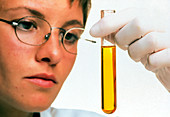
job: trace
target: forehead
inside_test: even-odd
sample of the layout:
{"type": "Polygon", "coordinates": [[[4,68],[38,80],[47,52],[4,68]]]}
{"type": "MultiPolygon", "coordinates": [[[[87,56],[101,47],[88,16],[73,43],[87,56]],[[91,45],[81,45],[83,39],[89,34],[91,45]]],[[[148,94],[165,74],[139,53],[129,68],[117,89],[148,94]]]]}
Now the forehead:
{"type": "MultiPolygon", "coordinates": [[[[4,11],[8,11],[9,9],[13,9],[10,11],[14,12],[13,8],[14,10],[15,8],[15,13],[10,13],[11,17],[15,15],[16,15],[16,13],[20,14],[24,14],[25,13],[23,9],[19,9],[24,7],[27,8],[32,9],[41,13],[45,16],[45,19],[50,20],[59,20],[57,19],[67,20],[76,19],[82,22],[83,22],[83,18],[82,9],[79,4],[79,1],[77,0],[42,0],[0,0],[0,13],[1,11],[0,16],[1,16],[5,17],[7,13],[4,11]],[[61,18],[65,18],[63,19],[61,18]]],[[[20,16],[18,15],[18,17],[22,17],[20,16]]]]}
{"type": "Polygon", "coordinates": [[[27,6],[34,7],[40,10],[41,9],[45,10],[48,9],[54,10],[58,10],[62,9],[63,11],[64,7],[66,9],[70,8],[71,9],[73,7],[80,7],[79,4],[79,0],[0,0],[0,7],[3,11],[3,9],[7,9],[12,7],[27,6]]]}
{"type": "Polygon", "coordinates": [[[79,1],[78,0],[74,0],[74,3],[73,0],[0,0],[0,10],[3,11],[7,10],[8,9],[23,7],[28,7],[28,8],[36,10],[48,16],[49,15],[53,16],[52,15],[52,14],[56,16],[57,15],[74,15],[72,14],[77,13],[79,14],[82,13],[82,10],[79,4],[79,1]],[[79,10],[79,13],[78,12],[79,10]]]}
{"type": "Polygon", "coordinates": [[[33,6],[33,2],[36,6],[41,6],[39,5],[44,6],[42,5],[49,6],[59,6],[64,5],[64,6],[68,5],[71,6],[72,2],[77,1],[79,0],[0,0],[0,7],[3,8],[1,7],[6,7],[18,5],[20,4],[25,5],[31,5],[32,4],[33,6]]]}

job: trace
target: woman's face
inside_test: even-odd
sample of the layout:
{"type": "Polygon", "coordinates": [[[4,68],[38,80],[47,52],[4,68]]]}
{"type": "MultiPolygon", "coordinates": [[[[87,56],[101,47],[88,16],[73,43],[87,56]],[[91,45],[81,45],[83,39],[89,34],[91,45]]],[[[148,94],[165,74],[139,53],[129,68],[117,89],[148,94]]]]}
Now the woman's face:
{"type": "MultiPolygon", "coordinates": [[[[4,22],[0,22],[0,83],[0,104],[6,106],[6,108],[11,107],[19,110],[26,111],[41,111],[49,107],[57,95],[63,83],[67,77],[71,70],[76,59],[76,55],[71,54],[65,51],[62,45],[59,41],[58,36],[58,31],[60,30],[55,29],[53,30],[49,40],[44,44],[40,46],[33,46],[27,45],[18,40],[15,34],[14,28],[10,25],[4,22]]],[[[42,17],[49,22],[52,27],[63,27],[67,28],[76,27],[81,27],[80,23],[83,24],[83,17],[82,10],[77,1],[74,1],[71,5],[70,0],[1,0],[0,18],[11,21],[14,20],[19,19],[25,16],[37,16],[42,17]],[[70,24],[75,19],[78,23],[70,24]]]]}

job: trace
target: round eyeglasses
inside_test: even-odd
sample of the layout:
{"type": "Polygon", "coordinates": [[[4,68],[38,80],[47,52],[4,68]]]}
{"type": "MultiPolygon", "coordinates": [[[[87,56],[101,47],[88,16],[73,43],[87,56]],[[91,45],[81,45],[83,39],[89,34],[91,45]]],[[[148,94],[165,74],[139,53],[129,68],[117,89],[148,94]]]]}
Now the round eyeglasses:
{"type": "Polygon", "coordinates": [[[0,21],[7,23],[13,26],[15,30],[15,33],[18,39],[22,42],[26,44],[34,46],[38,46],[43,44],[48,41],[49,38],[53,29],[58,29],[59,31],[58,35],[59,39],[62,43],[63,46],[66,51],[72,54],[77,54],[77,48],[78,40],[80,39],[81,35],[84,31],[84,28],[75,27],[68,30],[62,29],[64,28],[55,27],[51,27],[51,25],[44,19],[34,16],[27,16],[17,20],[11,21],[3,20],[5,19],[0,19],[0,21]]]}

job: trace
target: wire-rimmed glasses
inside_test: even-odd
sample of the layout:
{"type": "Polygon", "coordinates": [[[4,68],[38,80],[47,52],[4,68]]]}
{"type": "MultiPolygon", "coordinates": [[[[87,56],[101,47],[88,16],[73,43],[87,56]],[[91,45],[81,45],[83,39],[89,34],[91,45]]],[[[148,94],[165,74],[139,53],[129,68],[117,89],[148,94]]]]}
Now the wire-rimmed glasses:
{"type": "Polygon", "coordinates": [[[45,20],[45,19],[34,16],[27,16],[17,20],[11,21],[3,20],[5,19],[0,19],[0,21],[7,23],[13,26],[15,30],[15,33],[18,39],[22,42],[26,44],[34,46],[38,46],[43,44],[48,41],[49,38],[53,29],[57,29],[59,30],[58,37],[66,51],[72,54],[77,54],[77,44],[79,39],[80,39],[81,35],[84,31],[84,28],[76,27],[72,28],[68,30],[62,29],[64,28],[55,27],[51,27],[51,26],[48,21],[45,20]]]}

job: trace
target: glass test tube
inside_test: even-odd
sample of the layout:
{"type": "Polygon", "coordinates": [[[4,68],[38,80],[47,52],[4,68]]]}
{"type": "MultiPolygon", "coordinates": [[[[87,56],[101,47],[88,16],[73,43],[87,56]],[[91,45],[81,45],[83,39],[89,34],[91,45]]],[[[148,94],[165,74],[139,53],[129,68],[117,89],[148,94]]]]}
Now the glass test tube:
{"type": "MultiPolygon", "coordinates": [[[[102,89],[102,109],[105,113],[109,114],[113,113],[116,109],[117,104],[116,103],[116,47],[114,42],[113,41],[113,35],[111,34],[104,37],[102,37],[101,42],[101,69],[102,89]]],[[[110,14],[115,13],[115,10],[102,10],[101,13],[101,18],[105,16],[110,14]]]]}

